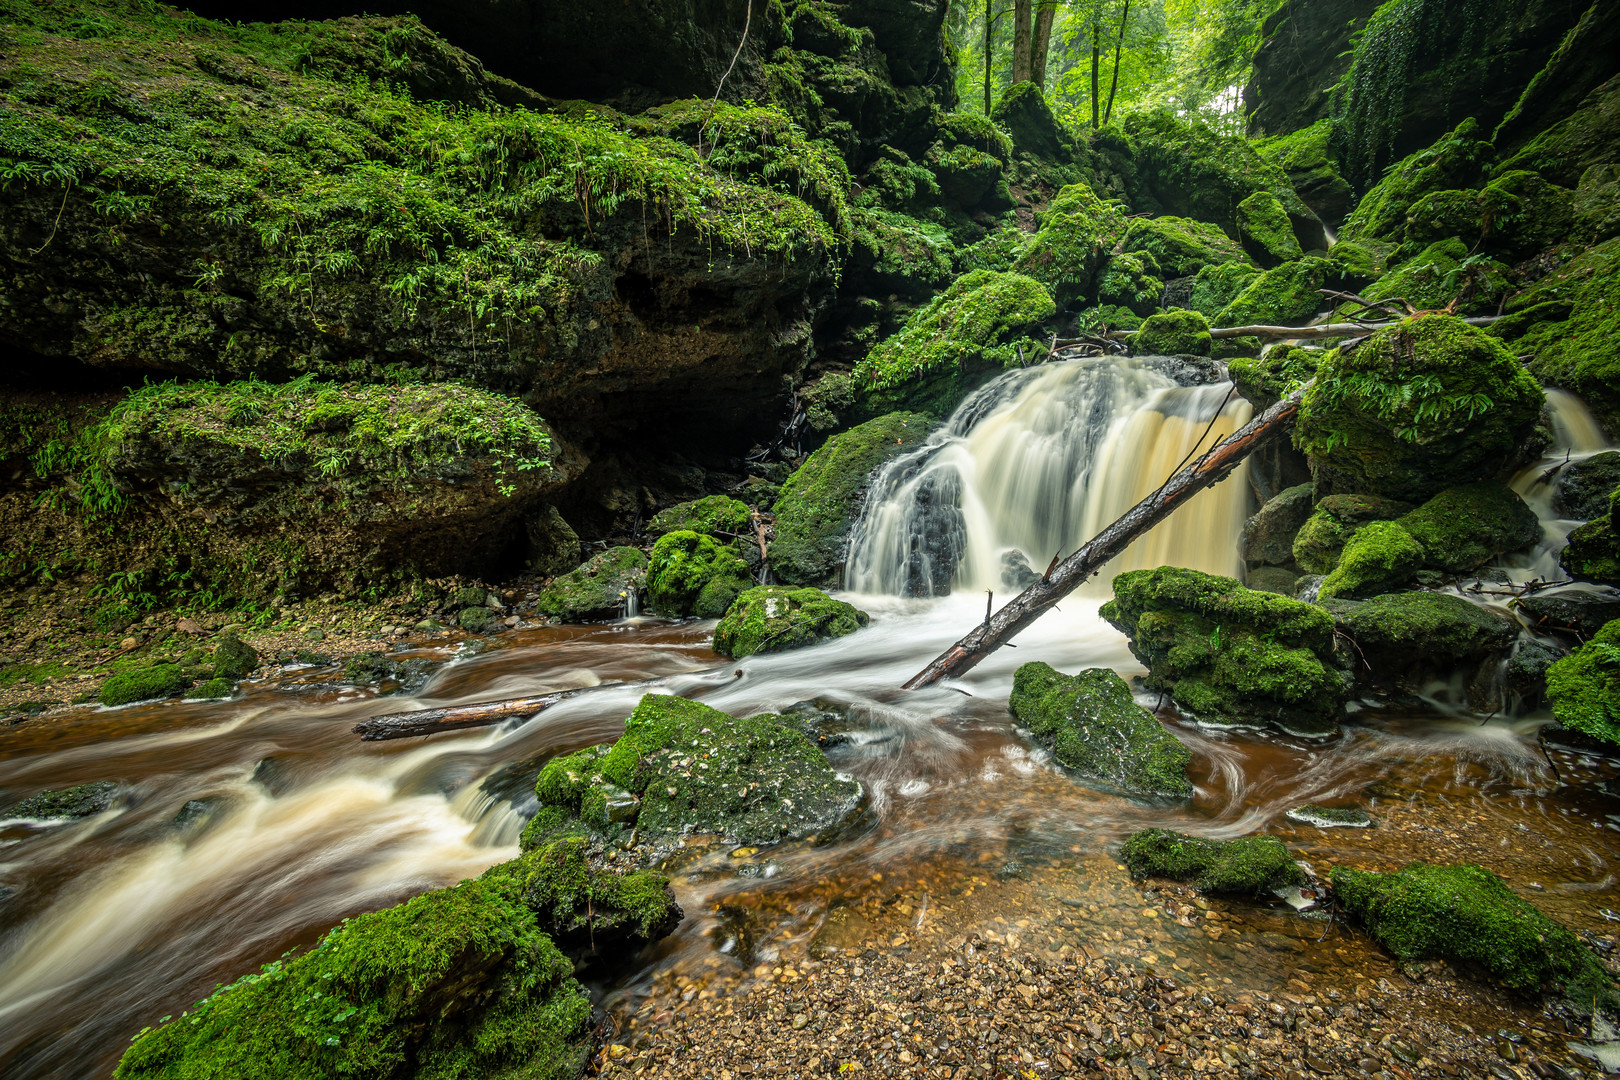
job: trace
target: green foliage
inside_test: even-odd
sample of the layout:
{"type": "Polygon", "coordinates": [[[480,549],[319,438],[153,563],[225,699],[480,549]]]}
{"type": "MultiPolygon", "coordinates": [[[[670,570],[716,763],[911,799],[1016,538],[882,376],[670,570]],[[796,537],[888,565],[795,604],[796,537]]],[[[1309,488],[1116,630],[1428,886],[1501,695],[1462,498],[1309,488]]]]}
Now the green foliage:
{"type": "Polygon", "coordinates": [[[1208,323],[1200,313],[1191,310],[1173,309],[1147,318],[1130,342],[1132,352],[1138,355],[1184,355],[1209,356],[1212,345],[1208,323]]]}
{"type": "Polygon", "coordinates": [[[1204,266],[1198,270],[1187,304],[1190,309],[1198,311],[1208,319],[1216,319],[1236,298],[1244,293],[1263,273],[1260,269],[1245,261],[1234,261],[1204,266]]]}
{"type": "Polygon", "coordinates": [[[680,617],[696,614],[699,618],[720,618],[738,594],[752,586],[752,576],[747,563],[729,548],[706,535],[688,530],[678,530],[662,536],[653,547],[647,570],[648,592],[654,611],[665,616],[680,617]]]}
{"type": "Polygon", "coordinates": [[[1019,273],[1033,278],[1049,287],[1058,306],[1065,306],[1091,290],[1108,254],[1125,229],[1124,220],[1117,210],[1101,201],[1087,184],[1071,184],[1060,191],[1040,219],[1041,228],[1016,266],[1019,273]]]}
{"type": "Polygon", "coordinates": [[[537,611],[546,616],[573,621],[625,612],[631,597],[645,588],[647,556],[636,548],[621,546],[611,548],[593,557],[578,568],[554,579],[543,588],[536,603],[537,611]]]}
{"type": "Polygon", "coordinates": [[[804,647],[852,633],[869,622],[868,615],[850,604],[830,598],[818,589],[766,586],[749,589],[740,594],[716,627],[712,644],[715,652],[738,659],[758,653],[776,652],[804,647]]]}
{"type": "Polygon", "coordinates": [[[1318,364],[1323,355],[1322,350],[1296,346],[1279,345],[1268,349],[1260,357],[1237,357],[1229,361],[1228,370],[1238,393],[1252,403],[1256,410],[1262,410],[1294,392],[1315,376],[1318,364]]]}
{"type": "Polygon", "coordinates": [[[173,664],[156,664],[113,676],[104,683],[100,695],[101,704],[109,707],[141,701],[167,697],[184,687],[189,681],[178,666],[173,664]]]}
{"type": "Polygon", "coordinates": [[[1161,829],[1147,829],[1131,835],[1122,847],[1121,858],[1135,878],[1153,877],[1192,882],[1203,892],[1263,897],[1275,889],[1305,884],[1306,874],[1283,843],[1272,836],[1250,836],[1227,841],[1217,841],[1161,829]]]}
{"type": "Polygon", "coordinates": [[[713,495],[669,507],[655,514],[648,524],[648,532],[656,537],[677,530],[687,530],[713,535],[738,534],[749,530],[752,512],[746,504],[724,495],[713,495]]]}
{"type": "Polygon", "coordinates": [[[1612,745],[1620,745],[1620,619],[1604,625],[1592,639],[1549,667],[1546,673],[1548,700],[1559,723],[1568,729],[1612,745]]]}
{"type": "Polygon", "coordinates": [[[1506,273],[1508,268],[1481,253],[1469,255],[1465,242],[1453,236],[1435,242],[1363,290],[1361,295],[1372,301],[1401,298],[1421,309],[1438,309],[1457,301],[1457,310],[1465,313],[1496,308],[1508,288],[1506,273]]]}
{"type": "Polygon", "coordinates": [[[1115,253],[1109,256],[1096,288],[1099,304],[1123,306],[1138,316],[1148,316],[1158,311],[1165,285],[1158,275],[1158,267],[1152,256],[1146,253],[1115,253]]]}
{"type": "Polygon", "coordinates": [[[900,331],[879,344],[853,368],[852,378],[874,389],[887,388],[934,373],[947,373],[967,364],[985,364],[1002,367],[1017,363],[1020,345],[1029,359],[1038,346],[1032,333],[1056,310],[1051,296],[1040,283],[1025,275],[976,270],[957,278],[946,290],[912,315],[900,331]]]}

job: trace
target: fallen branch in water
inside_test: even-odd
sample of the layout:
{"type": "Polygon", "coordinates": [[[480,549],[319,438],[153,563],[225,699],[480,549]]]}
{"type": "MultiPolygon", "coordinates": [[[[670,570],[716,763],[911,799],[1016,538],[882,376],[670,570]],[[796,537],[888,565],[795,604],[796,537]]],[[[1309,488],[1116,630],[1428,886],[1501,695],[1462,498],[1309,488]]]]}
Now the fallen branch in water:
{"type": "MultiPolygon", "coordinates": [[[[1375,323],[1333,323],[1299,327],[1274,325],[1252,325],[1224,328],[1211,328],[1210,337],[1219,339],[1241,337],[1284,338],[1311,338],[1361,336],[1398,324],[1397,320],[1375,323]]],[[[1497,322],[1503,316],[1480,316],[1462,319],[1467,325],[1482,326],[1497,322]]],[[[1110,339],[1125,339],[1139,332],[1134,330],[1118,330],[1107,333],[1110,339]]]]}
{"type": "Polygon", "coordinates": [[[1201,490],[1224,478],[1255,450],[1293,425],[1304,393],[1309,384],[1281,400],[1185,468],[1057,566],[973,630],[903,685],[905,689],[917,689],[967,672],[1082,584],[1134,541],[1201,490]]]}

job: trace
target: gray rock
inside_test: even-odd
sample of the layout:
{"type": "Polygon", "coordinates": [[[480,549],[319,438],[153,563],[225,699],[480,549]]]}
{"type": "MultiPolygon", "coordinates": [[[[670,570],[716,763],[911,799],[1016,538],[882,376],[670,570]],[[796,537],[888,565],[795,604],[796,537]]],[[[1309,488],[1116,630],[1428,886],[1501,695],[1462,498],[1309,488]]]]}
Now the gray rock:
{"type": "Polygon", "coordinates": [[[1242,556],[1250,567],[1265,565],[1281,567],[1294,565],[1293,548],[1294,537],[1312,513],[1312,485],[1307,483],[1288,488],[1267,502],[1245,524],[1242,537],[1242,556]]]}
{"type": "Polygon", "coordinates": [[[120,789],[117,783],[109,780],[78,785],[67,788],[43,791],[23,800],[4,812],[6,817],[19,818],[70,820],[92,816],[111,807],[120,789]]]}
{"type": "Polygon", "coordinates": [[[1315,804],[1307,804],[1287,810],[1285,815],[1289,820],[1322,828],[1370,828],[1374,823],[1370,815],[1359,807],[1343,808],[1327,807],[1315,804]]]}
{"type": "Polygon", "coordinates": [[[1539,629],[1571,630],[1584,638],[1591,638],[1607,623],[1620,617],[1620,589],[1577,585],[1562,589],[1543,591],[1522,597],[1517,605],[1528,622],[1539,629]]]}
{"type": "Polygon", "coordinates": [[[1555,510],[1566,518],[1589,521],[1608,514],[1610,496],[1620,485],[1620,451],[1608,451],[1565,466],[1561,471],[1554,490],[1553,505],[1555,510]]]}

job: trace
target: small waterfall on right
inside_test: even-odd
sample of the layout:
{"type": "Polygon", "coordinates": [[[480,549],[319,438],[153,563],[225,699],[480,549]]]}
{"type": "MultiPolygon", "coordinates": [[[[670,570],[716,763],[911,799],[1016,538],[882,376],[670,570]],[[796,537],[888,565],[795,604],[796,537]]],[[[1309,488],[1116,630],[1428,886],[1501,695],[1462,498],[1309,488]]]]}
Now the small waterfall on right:
{"type": "MultiPolygon", "coordinates": [[[[1186,386],[1171,375],[1179,362],[1148,357],[1059,362],[1006,374],[972,394],[926,444],[891,463],[876,479],[851,543],[844,584],[851,591],[910,596],[944,595],[954,588],[1017,592],[1033,580],[1054,556],[1066,556],[1167,480],[1191,454],[1205,450],[1249,420],[1251,408],[1225,381],[1186,386]]],[[[1249,506],[1246,471],[1242,469],[1195,499],[1134,544],[1099,577],[1104,592],[1113,572],[1169,563],[1227,575],[1238,572],[1237,540],[1249,506]]]]}
{"type": "Polygon", "coordinates": [[[1570,534],[1581,522],[1560,517],[1554,505],[1557,485],[1565,467],[1612,448],[1591,413],[1580,399],[1561,389],[1546,390],[1548,416],[1554,443],[1540,461],[1519,471],[1509,484],[1541,518],[1544,536],[1541,542],[1529,555],[1508,556],[1501,563],[1519,578],[1557,580],[1566,576],[1559,563],[1559,556],[1570,534]]]}

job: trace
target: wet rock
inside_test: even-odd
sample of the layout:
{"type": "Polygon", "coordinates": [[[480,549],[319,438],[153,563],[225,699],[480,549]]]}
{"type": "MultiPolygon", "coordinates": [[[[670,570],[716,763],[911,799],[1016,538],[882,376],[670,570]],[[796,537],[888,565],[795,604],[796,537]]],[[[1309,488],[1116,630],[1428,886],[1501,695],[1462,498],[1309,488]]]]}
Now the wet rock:
{"type": "Polygon", "coordinates": [[[1566,518],[1588,521],[1607,515],[1609,511],[1611,494],[1620,486],[1620,451],[1608,451],[1568,465],[1561,470],[1554,491],[1553,508],[1566,518]]]}
{"type": "Polygon", "coordinates": [[[260,665],[260,658],[254,649],[239,638],[235,632],[226,631],[220,635],[215,644],[212,657],[212,664],[216,676],[231,680],[239,680],[251,674],[260,665]]]}
{"type": "Polygon", "coordinates": [[[1543,698],[1546,684],[1546,673],[1551,666],[1567,654],[1567,650],[1530,637],[1526,636],[1520,639],[1509,660],[1505,674],[1505,687],[1533,708],[1543,698]]]}
{"type": "Polygon", "coordinates": [[[751,533],[752,512],[747,504],[724,495],[713,495],[669,507],[656,513],[648,524],[648,533],[656,538],[675,531],[691,531],[707,535],[728,538],[732,534],[751,533]]]}
{"type": "Polygon", "coordinates": [[[1307,804],[1287,810],[1285,816],[1290,820],[1320,828],[1370,828],[1374,823],[1370,815],[1364,810],[1358,807],[1327,807],[1315,804],[1307,804]]]}
{"type": "Polygon", "coordinates": [[[266,789],[273,796],[278,796],[290,790],[296,782],[292,772],[285,761],[274,756],[267,756],[257,762],[251,775],[250,780],[266,789]]]}
{"type": "Polygon", "coordinates": [[[1193,787],[1184,774],[1192,755],[1147,710],[1136,704],[1125,682],[1113,671],[1094,667],[1071,677],[1039,661],[1019,667],[1008,707],[1052,753],[1057,761],[1084,776],[1102,780],[1133,793],[1190,797],[1193,787]]]}
{"type": "Polygon", "coordinates": [[[525,537],[527,544],[525,567],[529,572],[547,577],[565,573],[579,564],[581,549],[579,536],[555,507],[548,503],[542,505],[524,520],[525,537]]]}
{"type": "Polygon", "coordinates": [[[1274,889],[1305,884],[1307,876],[1282,842],[1270,836],[1251,836],[1228,841],[1212,840],[1161,829],[1146,829],[1127,838],[1120,857],[1135,878],[1154,877],[1191,882],[1204,892],[1254,896],[1262,896],[1274,889]]]}
{"type": "Polygon", "coordinates": [[[438,661],[425,657],[396,657],[377,652],[368,652],[356,656],[345,665],[343,678],[351,683],[377,685],[383,688],[384,694],[413,694],[425,686],[442,664],[438,661]]]}
{"type": "Polygon", "coordinates": [[[847,603],[833,599],[817,589],[766,586],[750,589],[738,595],[714,631],[713,651],[738,659],[758,653],[777,652],[808,646],[855,632],[869,621],[867,614],[847,603]]]}
{"type": "Polygon", "coordinates": [[[497,617],[487,606],[479,606],[462,608],[456,618],[457,625],[471,633],[480,635],[496,632],[500,627],[497,617]]]}
{"type": "Polygon", "coordinates": [[[1284,490],[1266,503],[1245,523],[1241,543],[1242,557],[1251,568],[1259,566],[1287,567],[1294,564],[1293,546],[1294,538],[1313,511],[1311,484],[1301,484],[1284,490]]]}
{"type": "Polygon", "coordinates": [[[168,697],[183,688],[189,681],[179,666],[172,664],[157,664],[116,675],[106,681],[101,688],[100,700],[103,705],[114,706],[168,697]]]}
{"type": "Polygon", "coordinates": [[[1551,665],[1546,671],[1546,694],[1555,716],[1563,727],[1586,737],[1613,745],[1620,745],[1620,668],[1615,663],[1615,657],[1620,654],[1620,619],[1607,624],[1590,640],[1568,656],[1551,665]]]}
{"type": "Polygon", "coordinates": [[[5,816],[16,818],[53,819],[67,820],[88,817],[105,811],[112,806],[121,789],[114,781],[98,781],[65,788],[40,792],[15,804],[4,812],[5,816]]]}
{"type": "Polygon", "coordinates": [[[613,547],[595,556],[573,571],[553,580],[542,589],[536,602],[536,609],[540,614],[570,622],[621,615],[625,612],[629,600],[645,588],[647,557],[637,549],[630,547],[613,547]]]}
{"type": "Polygon", "coordinates": [[[482,878],[519,897],[536,914],[541,928],[565,949],[589,948],[593,951],[657,941],[671,933],[684,917],[666,877],[649,869],[621,875],[604,869],[590,861],[585,840],[563,837],[488,870],[482,878]]]}
{"type": "Polygon", "coordinates": [[[850,732],[866,729],[868,725],[855,717],[847,706],[829,700],[817,699],[794,703],[782,711],[781,718],[784,723],[791,723],[802,731],[823,751],[850,743],[850,732]]]}
{"type": "Polygon", "coordinates": [[[753,582],[747,563],[730,548],[709,536],[688,530],[680,530],[663,535],[653,547],[647,570],[648,595],[655,613],[671,617],[720,618],[753,582]]]}
{"type": "Polygon", "coordinates": [[[1377,596],[1362,602],[1334,602],[1334,623],[1356,643],[1375,680],[1416,691],[1434,676],[1446,677],[1465,665],[1476,664],[1509,650],[1518,635],[1517,626],[1509,618],[1455,595],[1427,592],[1407,592],[1377,596]]]}
{"type": "Polygon", "coordinates": [[[230,698],[234,693],[235,685],[229,678],[215,677],[185,691],[182,696],[187,700],[221,700],[230,698]]]}
{"type": "Polygon", "coordinates": [[[1248,570],[1244,573],[1243,584],[1252,590],[1273,593],[1286,596],[1294,596],[1301,576],[1298,571],[1276,566],[1259,566],[1248,570]]]}
{"type": "Polygon", "coordinates": [[[1519,597],[1516,606],[1532,625],[1540,629],[1554,629],[1570,631],[1585,639],[1590,639],[1606,624],[1620,617],[1620,589],[1597,587],[1576,586],[1569,588],[1539,591],[1519,597]]]}
{"type": "Polygon", "coordinates": [[[187,801],[176,814],[170,823],[178,830],[189,833],[204,828],[225,805],[227,801],[220,797],[209,797],[202,799],[195,799],[187,801]]]}
{"type": "Polygon", "coordinates": [[[1370,522],[1393,520],[1414,509],[1411,504],[1375,496],[1350,494],[1327,496],[1320,500],[1300,528],[1292,543],[1292,555],[1306,573],[1326,575],[1336,568],[1345,545],[1359,528],[1370,522]]]}
{"type": "Polygon", "coordinates": [[[1268,191],[1259,191],[1245,198],[1236,208],[1238,236],[1246,252],[1260,267],[1269,268],[1301,258],[1304,252],[1294,233],[1289,217],[1277,196],[1268,191]]]}
{"type": "Polygon", "coordinates": [[[1041,574],[1033,568],[1022,551],[1014,549],[1003,553],[1001,560],[1001,582],[1004,590],[1015,593],[1021,592],[1040,578],[1041,574]]]}

